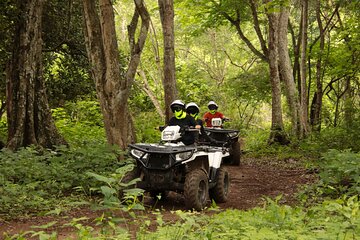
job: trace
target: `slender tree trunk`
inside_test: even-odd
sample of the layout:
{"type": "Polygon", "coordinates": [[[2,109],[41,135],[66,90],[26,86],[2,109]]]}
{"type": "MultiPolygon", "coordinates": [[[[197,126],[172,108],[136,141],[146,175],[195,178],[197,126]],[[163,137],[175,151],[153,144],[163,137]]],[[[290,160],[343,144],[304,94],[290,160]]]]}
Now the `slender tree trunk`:
{"type": "MultiPolygon", "coordinates": [[[[353,88],[351,83],[353,79],[353,76],[347,76],[345,80],[345,84],[344,103],[344,111],[345,123],[348,128],[352,128],[353,124],[355,109],[354,103],[353,101],[354,97],[354,93],[353,88]]],[[[346,45],[350,52],[352,52],[352,58],[351,65],[355,64],[357,60],[357,50],[354,50],[351,44],[350,45],[351,40],[349,35],[345,35],[344,38],[346,45]]],[[[343,22],[339,13],[338,8],[339,5],[337,5],[335,12],[338,18],[339,23],[342,30],[343,31],[345,32],[343,24],[343,22]]]]}
{"type": "Polygon", "coordinates": [[[320,40],[319,52],[317,61],[316,66],[316,91],[315,91],[313,100],[311,106],[310,119],[310,123],[312,127],[312,129],[316,131],[320,131],[321,127],[321,118],[322,100],[323,96],[322,75],[323,70],[322,63],[322,57],[325,45],[325,31],[322,24],[321,17],[321,12],[320,5],[321,7],[321,2],[322,1],[318,0],[316,4],[316,15],[320,36],[319,40],[320,40]]]}
{"type": "Polygon", "coordinates": [[[164,69],[163,84],[164,88],[165,108],[165,122],[168,122],[171,116],[170,105],[172,101],[176,99],[177,95],[176,81],[175,76],[175,62],[174,39],[174,13],[173,0],[158,0],[161,21],[162,25],[164,42],[164,69]]]}
{"type": "Polygon", "coordinates": [[[292,69],[291,62],[288,50],[288,42],[287,38],[288,28],[289,8],[284,8],[281,9],[279,21],[278,41],[279,63],[279,67],[283,81],[284,79],[285,86],[285,90],[289,107],[292,125],[292,131],[294,135],[298,135],[299,131],[300,120],[298,110],[300,107],[300,105],[295,82],[292,69]]]}
{"type": "Polygon", "coordinates": [[[16,31],[12,58],[7,67],[7,106],[8,128],[8,137],[7,148],[14,150],[23,146],[36,145],[51,148],[55,145],[67,144],[64,138],[58,133],[51,115],[51,111],[47,101],[46,90],[43,77],[42,62],[42,15],[44,0],[23,0],[18,2],[21,14],[16,25],[16,31]]]}
{"type": "Polygon", "coordinates": [[[300,78],[300,115],[302,125],[300,125],[300,132],[299,136],[300,138],[304,137],[308,134],[309,130],[308,123],[308,107],[307,86],[306,82],[307,70],[307,43],[308,37],[307,39],[308,17],[308,0],[302,0],[302,12],[301,26],[302,30],[301,41],[301,50],[300,73],[301,71],[300,78]]]}
{"type": "MultiPolygon", "coordinates": [[[[293,78],[295,82],[295,84],[300,82],[300,65],[299,61],[300,57],[300,44],[301,28],[298,30],[300,31],[296,38],[293,28],[290,23],[289,23],[291,35],[292,36],[293,52],[293,57],[294,61],[293,66],[293,78]]],[[[298,89],[300,89],[299,86],[298,89]]],[[[300,92],[299,90],[298,92],[300,92]]]]}
{"type": "Polygon", "coordinates": [[[129,93],[140,59],[140,55],[147,35],[149,20],[147,12],[143,4],[142,0],[135,0],[136,10],[132,23],[129,27],[129,38],[131,50],[131,57],[127,72],[120,72],[122,68],[120,62],[118,49],[115,29],[114,14],[110,0],[99,0],[100,14],[100,18],[97,12],[96,3],[92,0],[83,0],[85,24],[86,22],[85,35],[88,54],[92,68],[92,75],[95,80],[97,93],[104,118],[107,139],[109,144],[118,144],[122,149],[126,149],[129,142],[134,138],[132,129],[129,129],[132,125],[127,103],[129,93]],[[134,41],[134,36],[139,14],[143,20],[138,42],[134,41]]]}
{"type": "Polygon", "coordinates": [[[272,122],[271,131],[269,139],[269,143],[271,144],[273,143],[288,144],[289,142],[288,138],[284,130],[282,115],[281,98],[281,92],[280,77],[278,69],[279,64],[278,57],[278,31],[279,17],[277,13],[268,13],[269,25],[269,59],[270,77],[272,92],[272,122]]]}
{"type": "Polygon", "coordinates": [[[143,78],[143,84],[140,84],[139,82],[139,87],[146,93],[155,107],[156,110],[159,115],[162,119],[165,119],[165,116],[162,110],[159,102],[154,93],[151,89],[148,83],[148,81],[146,75],[144,71],[140,69],[138,72],[138,73],[142,80],[143,78]]]}
{"type": "Polygon", "coordinates": [[[345,81],[345,85],[344,104],[344,113],[345,123],[348,128],[352,128],[353,124],[354,116],[355,109],[354,108],[353,100],[354,96],[351,84],[351,76],[347,76],[345,81]]]}

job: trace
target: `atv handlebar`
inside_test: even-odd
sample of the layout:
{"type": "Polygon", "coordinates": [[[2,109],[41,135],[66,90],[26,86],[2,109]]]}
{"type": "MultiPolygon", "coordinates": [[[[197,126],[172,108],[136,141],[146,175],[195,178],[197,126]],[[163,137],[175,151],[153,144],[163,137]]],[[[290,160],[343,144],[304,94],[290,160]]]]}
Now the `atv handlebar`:
{"type": "MultiPolygon", "coordinates": [[[[196,132],[201,130],[197,128],[192,126],[188,127],[190,126],[182,126],[180,129],[180,131],[189,132],[196,132]]],[[[159,126],[154,128],[156,130],[164,131],[163,130],[167,127],[165,126],[159,126]]]]}
{"type": "Polygon", "coordinates": [[[222,121],[225,122],[229,122],[232,121],[228,118],[223,118],[222,121]]]}

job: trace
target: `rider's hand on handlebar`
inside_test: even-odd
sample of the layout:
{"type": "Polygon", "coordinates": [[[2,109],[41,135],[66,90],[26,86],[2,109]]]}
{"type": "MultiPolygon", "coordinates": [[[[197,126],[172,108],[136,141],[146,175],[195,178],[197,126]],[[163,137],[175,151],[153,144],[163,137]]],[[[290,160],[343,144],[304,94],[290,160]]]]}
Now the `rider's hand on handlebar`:
{"type": "Polygon", "coordinates": [[[166,126],[159,126],[154,128],[156,130],[164,131],[162,130],[164,130],[166,126]]]}

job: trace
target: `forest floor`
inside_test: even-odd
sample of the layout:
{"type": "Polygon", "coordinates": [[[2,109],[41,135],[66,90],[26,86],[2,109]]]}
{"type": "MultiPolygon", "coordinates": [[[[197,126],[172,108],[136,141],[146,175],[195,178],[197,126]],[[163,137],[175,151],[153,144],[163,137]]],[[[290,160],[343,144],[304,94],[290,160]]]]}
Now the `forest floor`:
{"type": "MultiPolygon", "coordinates": [[[[290,205],[296,205],[296,194],[301,186],[309,184],[315,180],[315,176],[302,167],[296,159],[289,159],[283,160],[244,158],[242,162],[241,166],[227,166],[231,180],[231,186],[228,201],[217,205],[221,209],[237,209],[244,210],[259,206],[264,202],[264,197],[276,198],[276,196],[283,195],[279,203],[290,205]]],[[[28,231],[38,231],[43,230],[49,233],[56,231],[59,239],[76,239],[76,229],[67,225],[72,219],[86,217],[87,219],[80,222],[83,226],[89,225],[95,227],[96,223],[95,219],[101,216],[102,212],[92,210],[88,208],[83,208],[79,209],[75,209],[57,216],[42,216],[4,221],[0,220],[0,239],[4,238],[4,233],[11,235],[28,231]],[[32,227],[45,225],[51,222],[56,222],[54,225],[46,229],[37,229],[32,227]]],[[[145,198],[144,202],[147,210],[135,213],[143,219],[149,219],[151,223],[150,229],[156,229],[156,217],[151,209],[159,209],[163,216],[163,220],[167,222],[177,221],[178,217],[173,211],[180,210],[185,210],[183,195],[171,192],[168,199],[156,202],[150,198],[145,198]]],[[[134,220],[126,213],[120,212],[114,214],[128,220],[124,225],[134,236],[140,222],[134,224],[134,220]]]]}

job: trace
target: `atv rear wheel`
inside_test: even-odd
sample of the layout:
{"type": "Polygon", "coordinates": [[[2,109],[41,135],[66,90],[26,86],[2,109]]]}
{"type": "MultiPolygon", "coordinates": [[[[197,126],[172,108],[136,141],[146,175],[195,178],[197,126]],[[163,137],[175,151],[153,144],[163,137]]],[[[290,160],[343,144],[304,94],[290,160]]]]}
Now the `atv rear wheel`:
{"type": "Polygon", "coordinates": [[[230,184],[230,180],[229,177],[228,172],[224,167],[220,167],[217,172],[216,179],[216,183],[215,187],[210,190],[210,194],[211,198],[215,200],[216,203],[222,203],[226,202],[228,197],[230,184]]]}
{"type": "Polygon", "coordinates": [[[188,209],[194,209],[198,211],[202,210],[207,204],[208,198],[208,194],[209,190],[208,185],[208,178],[204,171],[200,169],[199,169],[192,171],[186,175],[184,190],[185,204],[188,209]]]}
{"type": "Polygon", "coordinates": [[[240,160],[241,156],[240,143],[241,142],[237,141],[233,143],[232,142],[230,154],[229,159],[230,157],[230,163],[231,165],[240,166],[240,160]]]}

